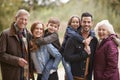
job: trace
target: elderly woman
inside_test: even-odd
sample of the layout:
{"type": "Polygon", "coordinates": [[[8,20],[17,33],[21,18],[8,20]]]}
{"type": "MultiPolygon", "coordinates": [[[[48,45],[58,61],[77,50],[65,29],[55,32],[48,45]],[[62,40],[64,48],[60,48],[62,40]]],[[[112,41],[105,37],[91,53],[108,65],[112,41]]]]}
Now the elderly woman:
{"type": "Polygon", "coordinates": [[[94,80],[119,80],[119,76],[118,63],[118,46],[115,42],[114,40],[115,34],[113,27],[109,22],[108,20],[104,20],[98,23],[97,24],[95,28],[95,32],[98,37],[99,43],[98,43],[96,51],[94,57],[94,80]]]}

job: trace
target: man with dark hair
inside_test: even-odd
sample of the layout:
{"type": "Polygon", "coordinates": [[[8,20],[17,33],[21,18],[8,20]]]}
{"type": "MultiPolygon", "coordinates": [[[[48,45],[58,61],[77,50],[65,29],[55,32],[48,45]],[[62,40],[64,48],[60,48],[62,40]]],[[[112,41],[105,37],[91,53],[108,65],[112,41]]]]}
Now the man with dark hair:
{"type": "Polygon", "coordinates": [[[92,22],[93,21],[93,17],[90,13],[86,12],[82,14],[81,17],[81,21],[83,17],[91,17],[92,22]]]}
{"type": "MultiPolygon", "coordinates": [[[[97,41],[97,39],[94,35],[88,42],[88,39],[86,43],[85,41],[85,45],[84,43],[80,43],[75,37],[72,37],[67,41],[64,52],[65,56],[65,60],[69,62],[71,67],[72,75],[73,73],[74,80],[92,80],[92,76],[93,62],[93,57],[95,52],[97,41]]],[[[93,23],[93,19],[91,14],[89,13],[83,13],[81,16],[81,30],[79,30],[79,34],[85,39],[86,39],[91,35],[91,28],[93,23]]]]}

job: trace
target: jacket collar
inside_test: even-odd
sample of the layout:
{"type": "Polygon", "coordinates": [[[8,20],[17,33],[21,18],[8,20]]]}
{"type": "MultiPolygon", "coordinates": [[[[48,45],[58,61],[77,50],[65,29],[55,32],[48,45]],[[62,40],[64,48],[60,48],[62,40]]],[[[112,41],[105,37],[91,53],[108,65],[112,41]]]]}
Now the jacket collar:
{"type": "Polygon", "coordinates": [[[106,42],[111,40],[114,41],[113,38],[114,35],[112,34],[110,35],[106,38],[102,40],[98,46],[98,48],[105,44],[106,42]]]}
{"type": "MultiPolygon", "coordinates": [[[[16,36],[19,32],[19,30],[15,22],[13,22],[10,28],[10,32],[9,35],[12,36],[16,36]]],[[[27,29],[26,28],[23,30],[24,34],[23,35],[28,33],[27,29]]]]}
{"type": "Polygon", "coordinates": [[[77,30],[76,30],[70,26],[68,26],[67,29],[68,30],[76,31],[77,33],[77,30]]]}
{"type": "Polygon", "coordinates": [[[16,23],[14,21],[11,25],[9,35],[12,36],[17,36],[17,32],[16,32],[14,24],[16,23]]]}
{"type": "MultiPolygon", "coordinates": [[[[17,26],[14,21],[11,25],[10,29],[9,36],[14,36],[18,39],[16,40],[19,40],[18,36],[19,30],[17,27],[17,26]]],[[[29,32],[25,27],[23,36],[27,37],[27,36],[29,32]]]]}

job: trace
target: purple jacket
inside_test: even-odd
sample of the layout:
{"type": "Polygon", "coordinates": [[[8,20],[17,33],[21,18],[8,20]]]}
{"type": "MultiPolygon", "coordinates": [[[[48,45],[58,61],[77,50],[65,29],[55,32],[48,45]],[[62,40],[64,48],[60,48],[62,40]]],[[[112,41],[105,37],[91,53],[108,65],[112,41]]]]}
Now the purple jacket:
{"type": "Polygon", "coordinates": [[[94,56],[94,80],[119,80],[119,74],[118,70],[119,72],[118,67],[118,50],[117,46],[112,39],[112,38],[110,35],[108,38],[103,40],[97,48],[94,56]]]}

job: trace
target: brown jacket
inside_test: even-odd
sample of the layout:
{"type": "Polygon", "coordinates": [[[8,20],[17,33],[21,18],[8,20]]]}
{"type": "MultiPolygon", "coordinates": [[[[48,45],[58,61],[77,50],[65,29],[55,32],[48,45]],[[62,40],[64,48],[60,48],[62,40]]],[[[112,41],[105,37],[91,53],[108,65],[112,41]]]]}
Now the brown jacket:
{"type": "MultiPolygon", "coordinates": [[[[13,27],[14,22],[11,27],[3,31],[0,36],[0,59],[1,65],[2,79],[5,80],[20,80],[20,67],[18,63],[18,60],[21,55],[22,57],[22,54],[19,40],[14,27],[14,25],[13,27]]],[[[28,42],[30,38],[30,34],[27,30],[27,35],[28,37],[27,36],[28,40],[27,38],[28,42]]]]}
{"type": "MultiPolygon", "coordinates": [[[[13,23],[11,27],[3,31],[0,35],[0,59],[1,65],[2,79],[5,80],[20,80],[20,67],[18,63],[18,59],[21,55],[22,56],[21,48],[19,40],[17,34],[13,25],[15,23],[13,23]]],[[[58,36],[56,33],[52,35],[44,38],[42,39],[38,39],[37,44],[42,44],[42,45],[44,44],[51,43],[51,42],[56,40],[58,36]]],[[[29,59],[28,59],[29,61],[30,75],[33,76],[32,74],[33,74],[32,70],[32,68],[33,70],[32,65],[33,67],[30,55],[30,45],[28,42],[28,49],[29,59]]],[[[31,34],[27,31],[27,40],[29,43],[32,38],[31,34]]],[[[34,77],[31,78],[34,80],[34,77]]]]}

